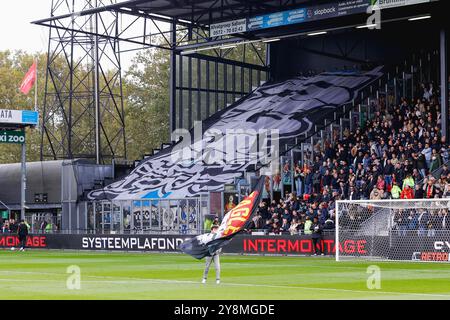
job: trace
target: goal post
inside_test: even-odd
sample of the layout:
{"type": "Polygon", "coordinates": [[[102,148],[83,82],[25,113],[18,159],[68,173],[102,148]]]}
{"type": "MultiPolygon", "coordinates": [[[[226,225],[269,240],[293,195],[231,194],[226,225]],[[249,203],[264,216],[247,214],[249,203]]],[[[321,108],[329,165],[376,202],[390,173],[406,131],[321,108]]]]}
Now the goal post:
{"type": "Polygon", "coordinates": [[[340,200],[336,202],[335,218],[336,224],[335,240],[336,250],[336,261],[349,260],[382,260],[405,261],[431,261],[450,262],[450,199],[413,199],[409,200],[340,200]]]}

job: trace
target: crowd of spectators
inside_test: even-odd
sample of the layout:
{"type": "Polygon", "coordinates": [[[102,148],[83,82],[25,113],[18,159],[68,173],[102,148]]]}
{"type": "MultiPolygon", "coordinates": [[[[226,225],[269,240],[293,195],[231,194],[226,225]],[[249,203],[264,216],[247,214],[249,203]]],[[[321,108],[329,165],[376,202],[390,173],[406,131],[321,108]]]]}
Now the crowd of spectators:
{"type": "Polygon", "coordinates": [[[16,219],[5,219],[1,224],[0,234],[1,233],[11,233],[16,234],[18,229],[18,223],[14,220],[16,219]]]}
{"type": "MultiPolygon", "coordinates": [[[[0,229],[0,233],[3,233],[16,234],[18,229],[19,223],[15,219],[11,218],[12,219],[4,219],[6,220],[0,219],[0,224],[1,228],[0,229]]],[[[51,233],[57,231],[57,227],[54,223],[43,220],[38,223],[39,227],[39,228],[34,229],[39,231],[36,232],[45,233],[51,233]]],[[[25,222],[30,230],[32,228],[31,227],[25,220],[25,222]]]]}
{"type": "Polygon", "coordinates": [[[334,228],[335,200],[361,200],[443,198],[450,198],[450,171],[447,165],[449,158],[449,147],[445,137],[441,133],[440,126],[441,120],[440,105],[432,85],[422,85],[419,100],[411,101],[402,98],[399,104],[387,103],[385,99],[379,99],[374,106],[374,114],[365,124],[352,132],[348,131],[344,133],[343,139],[334,139],[335,143],[325,141],[314,146],[313,162],[309,165],[297,163],[292,174],[289,162],[285,164],[280,175],[274,178],[274,185],[288,181],[293,175],[295,190],[286,194],[278,201],[262,202],[256,215],[253,220],[253,229],[265,229],[270,233],[311,234],[310,226],[314,218],[318,218],[325,230],[334,228]]]}
{"type": "Polygon", "coordinates": [[[284,233],[293,235],[298,234],[312,234],[314,221],[316,219],[319,224],[323,227],[323,230],[334,230],[334,201],[324,202],[315,201],[311,202],[303,201],[292,192],[286,199],[274,200],[268,205],[264,200],[260,204],[257,212],[253,219],[251,228],[265,230],[269,233],[278,234],[284,233]]]}

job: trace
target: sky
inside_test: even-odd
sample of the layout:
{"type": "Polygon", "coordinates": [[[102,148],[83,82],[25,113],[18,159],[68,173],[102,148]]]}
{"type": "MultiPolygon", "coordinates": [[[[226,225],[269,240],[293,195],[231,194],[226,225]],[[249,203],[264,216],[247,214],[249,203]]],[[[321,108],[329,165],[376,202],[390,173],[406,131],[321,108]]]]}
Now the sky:
{"type": "MultiPolygon", "coordinates": [[[[40,52],[47,53],[48,47],[49,28],[31,24],[32,21],[43,19],[50,17],[51,6],[52,0],[1,0],[0,15],[0,51],[9,50],[23,50],[32,53],[40,52]]],[[[131,59],[135,56],[136,52],[126,52],[121,55],[122,66],[123,70],[127,70],[131,64],[131,59]]],[[[107,66],[109,62],[105,61],[106,65],[107,66]]]]}
{"type": "Polygon", "coordinates": [[[0,12],[0,50],[24,50],[31,53],[38,52],[46,52],[48,44],[48,29],[30,23],[31,21],[49,17],[50,16],[51,0],[2,0],[0,12]]]}

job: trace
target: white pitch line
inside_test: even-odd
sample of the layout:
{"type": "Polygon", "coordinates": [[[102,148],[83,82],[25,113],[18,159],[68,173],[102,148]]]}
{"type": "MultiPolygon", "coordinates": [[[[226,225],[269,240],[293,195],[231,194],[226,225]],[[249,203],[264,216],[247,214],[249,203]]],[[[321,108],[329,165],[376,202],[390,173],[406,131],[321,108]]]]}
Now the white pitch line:
{"type": "MultiPolygon", "coordinates": [[[[222,283],[222,286],[258,287],[269,288],[304,290],[326,291],[337,292],[345,292],[369,294],[388,295],[394,295],[430,297],[440,297],[450,299],[450,295],[442,294],[415,293],[388,291],[370,291],[346,289],[334,288],[329,288],[294,286],[273,285],[259,284],[231,283],[222,283]]],[[[201,285],[201,283],[196,281],[182,280],[154,279],[134,278],[122,278],[122,280],[82,280],[81,283],[99,283],[122,284],[127,284],[134,283],[143,284],[143,282],[152,283],[184,284],[196,284],[201,285]]],[[[32,282],[36,280],[14,279],[0,279],[0,281],[6,282],[15,280],[18,282],[32,282]]],[[[84,276],[86,277],[102,279],[115,279],[115,277],[99,276],[84,276]]],[[[47,282],[49,281],[60,282],[54,279],[46,280],[38,279],[37,282],[47,282]]],[[[55,273],[51,275],[64,275],[62,274],[55,273]]],[[[26,272],[33,274],[38,274],[40,273],[26,272]]],[[[20,273],[12,271],[11,273],[20,273]]]]}
{"type": "MultiPolygon", "coordinates": [[[[330,268],[334,269],[336,268],[340,269],[359,270],[363,270],[365,274],[366,266],[358,267],[346,266],[326,265],[322,265],[300,264],[297,265],[293,264],[258,264],[258,266],[265,267],[297,267],[295,268],[302,267],[325,268],[330,268]]],[[[401,272],[405,271],[424,272],[440,273],[441,272],[450,274],[450,268],[447,270],[420,269],[419,269],[396,268],[394,269],[383,270],[388,272],[397,271],[401,272]]],[[[222,264],[235,265],[252,266],[256,265],[252,263],[241,263],[229,262],[229,263],[221,261],[222,264]]],[[[375,262],[373,264],[377,265],[375,262]]],[[[383,271],[382,266],[381,269],[383,271]]]]}

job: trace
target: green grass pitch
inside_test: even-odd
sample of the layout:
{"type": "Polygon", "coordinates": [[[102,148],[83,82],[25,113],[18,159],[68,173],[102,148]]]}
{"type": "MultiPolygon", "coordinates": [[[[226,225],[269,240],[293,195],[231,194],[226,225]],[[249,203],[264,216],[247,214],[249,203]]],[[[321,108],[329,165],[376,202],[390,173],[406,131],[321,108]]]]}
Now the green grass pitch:
{"type": "Polygon", "coordinates": [[[188,255],[174,254],[111,253],[64,251],[35,251],[31,250],[24,252],[0,250],[0,299],[181,299],[266,299],[270,300],[311,299],[450,299],[450,264],[436,263],[358,262],[335,262],[332,258],[322,257],[301,257],[221,256],[222,274],[222,283],[216,286],[214,268],[211,269],[207,284],[200,284],[205,260],[198,261],[188,255]],[[68,277],[67,268],[73,264],[81,268],[81,290],[68,290],[66,284],[68,277]],[[367,267],[371,265],[377,265],[381,271],[381,289],[367,289],[367,267]]]}

